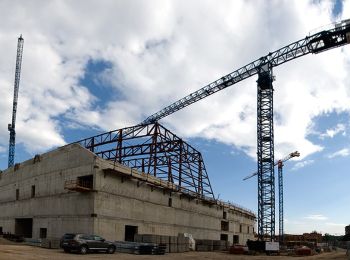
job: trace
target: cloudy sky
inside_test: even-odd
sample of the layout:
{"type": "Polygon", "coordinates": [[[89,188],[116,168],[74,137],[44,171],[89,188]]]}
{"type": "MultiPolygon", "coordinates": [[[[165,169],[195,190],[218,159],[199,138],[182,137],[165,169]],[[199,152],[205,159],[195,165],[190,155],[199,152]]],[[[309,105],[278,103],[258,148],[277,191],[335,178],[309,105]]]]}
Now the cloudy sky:
{"type": "MultiPolygon", "coordinates": [[[[180,98],[250,62],[320,29],[320,27],[342,19],[350,18],[350,1],[312,0],[308,1],[216,0],[120,0],[32,1],[0,0],[1,25],[0,30],[0,112],[0,169],[7,168],[9,135],[7,126],[11,118],[17,37],[23,33],[24,49],[17,121],[16,163],[25,160],[34,155],[94,134],[135,124],[180,98]]],[[[315,230],[325,233],[342,234],[350,216],[349,175],[347,171],[350,157],[350,45],[316,55],[305,56],[274,69],[275,147],[276,160],[296,150],[302,154],[298,160],[285,163],[285,228],[287,233],[309,232],[315,230]]],[[[161,120],[163,124],[185,139],[202,152],[215,194],[221,199],[233,201],[257,212],[257,179],[242,182],[242,178],[256,170],[256,76],[216,94],[161,120]]]]}

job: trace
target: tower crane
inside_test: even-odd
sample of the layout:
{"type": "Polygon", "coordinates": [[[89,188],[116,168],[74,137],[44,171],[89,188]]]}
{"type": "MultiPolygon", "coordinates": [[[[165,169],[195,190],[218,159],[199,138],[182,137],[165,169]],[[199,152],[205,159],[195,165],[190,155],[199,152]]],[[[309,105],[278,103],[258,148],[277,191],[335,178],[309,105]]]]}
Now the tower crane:
{"type": "MultiPolygon", "coordinates": [[[[273,88],[272,83],[274,79],[272,69],[282,64],[311,53],[316,54],[350,43],[350,19],[338,23],[334,23],[331,28],[317,32],[304,38],[266,55],[222,77],[194,92],[180,99],[148,117],[137,126],[141,128],[145,125],[155,122],[173,113],[190,105],[215,93],[253,76],[258,74],[257,87],[257,135],[258,193],[258,234],[260,240],[268,239],[272,240],[275,236],[275,205],[274,152],[273,110],[273,88]]],[[[95,145],[100,141],[94,139],[95,145]]],[[[123,136],[129,133],[124,132],[123,136]]]]}
{"type": "Polygon", "coordinates": [[[23,51],[23,46],[24,40],[21,34],[18,40],[17,48],[16,65],[15,73],[14,90],[13,106],[12,115],[12,120],[11,124],[8,124],[8,131],[10,132],[9,145],[9,150],[8,167],[10,167],[14,165],[15,150],[15,141],[16,133],[15,129],[16,117],[17,110],[18,96],[20,77],[21,71],[21,67],[23,51]]]}
{"type": "MultiPolygon", "coordinates": [[[[282,159],[275,161],[274,166],[278,166],[278,177],[279,197],[279,242],[283,242],[284,234],[284,213],[283,194],[283,168],[284,164],[283,163],[291,159],[292,158],[301,156],[299,155],[301,154],[297,151],[291,153],[282,159]]],[[[259,173],[257,172],[254,173],[244,178],[243,180],[246,180],[257,175],[259,173]]]]}
{"type": "Polygon", "coordinates": [[[279,179],[278,183],[279,187],[279,242],[283,242],[284,238],[284,215],[283,188],[283,163],[288,160],[294,157],[299,157],[300,155],[300,153],[296,151],[283,159],[278,161],[278,175],[279,179]]]}
{"type": "Polygon", "coordinates": [[[228,87],[253,76],[258,74],[257,87],[257,141],[258,187],[258,232],[259,240],[272,240],[275,236],[275,196],[274,161],[274,142],[273,119],[273,88],[272,83],[274,78],[272,72],[273,68],[287,62],[311,53],[316,54],[350,43],[350,19],[338,23],[334,23],[331,28],[317,32],[302,39],[292,43],[276,51],[270,53],[228,74],[175,102],[150,116],[139,124],[142,125],[158,121],[158,120],[228,87]]]}

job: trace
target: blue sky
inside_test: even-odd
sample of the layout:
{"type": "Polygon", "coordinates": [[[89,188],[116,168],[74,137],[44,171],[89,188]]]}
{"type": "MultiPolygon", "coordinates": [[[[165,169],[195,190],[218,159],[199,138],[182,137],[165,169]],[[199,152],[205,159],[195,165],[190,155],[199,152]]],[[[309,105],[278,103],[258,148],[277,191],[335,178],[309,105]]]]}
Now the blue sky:
{"type": "MultiPolygon", "coordinates": [[[[17,122],[16,162],[22,161],[59,146],[102,132],[133,125],[176,100],[267,53],[306,36],[309,32],[340,19],[350,18],[350,1],[221,1],[219,5],[215,0],[169,1],[108,1],[42,1],[1,1],[0,12],[4,22],[0,30],[1,55],[0,66],[0,112],[0,170],[7,167],[8,125],[11,119],[15,57],[17,38],[21,32],[25,40],[17,122]]],[[[275,152],[277,160],[298,149],[302,157],[285,164],[284,188],[285,192],[285,232],[290,233],[309,232],[315,230],[335,234],[344,234],[344,226],[350,223],[349,195],[346,191],[350,148],[349,132],[350,92],[350,45],[317,55],[310,55],[285,64],[275,69],[275,152]]],[[[257,212],[257,179],[241,180],[256,169],[256,78],[253,77],[161,120],[163,124],[202,152],[214,192],[221,199],[233,202],[257,212]]]]}

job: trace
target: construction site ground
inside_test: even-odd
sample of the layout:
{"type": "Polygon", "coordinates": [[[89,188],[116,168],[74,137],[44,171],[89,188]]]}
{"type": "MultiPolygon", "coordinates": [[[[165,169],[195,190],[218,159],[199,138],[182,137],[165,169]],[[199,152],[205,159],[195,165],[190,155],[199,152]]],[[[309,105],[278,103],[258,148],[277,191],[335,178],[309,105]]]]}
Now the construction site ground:
{"type": "MultiPolygon", "coordinates": [[[[24,244],[7,241],[1,238],[0,239],[0,260],[10,260],[14,259],[19,260],[32,260],[45,259],[49,260],[62,259],[66,260],[81,259],[107,259],[144,260],[157,259],[180,260],[204,260],[202,259],[224,260],[228,259],[233,260],[243,260],[250,259],[254,260],[277,259],[301,259],[293,256],[275,256],[257,255],[253,256],[247,255],[234,255],[223,252],[198,252],[176,253],[161,255],[136,255],[121,253],[116,253],[111,255],[103,253],[93,253],[85,255],[64,253],[62,249],[47,249],[34,246],[29,246],[24,244]]],[[[348,259],[345,253],[345,249],[312,256],[302,257],[300,258],[304,259],[348,259]]]]}

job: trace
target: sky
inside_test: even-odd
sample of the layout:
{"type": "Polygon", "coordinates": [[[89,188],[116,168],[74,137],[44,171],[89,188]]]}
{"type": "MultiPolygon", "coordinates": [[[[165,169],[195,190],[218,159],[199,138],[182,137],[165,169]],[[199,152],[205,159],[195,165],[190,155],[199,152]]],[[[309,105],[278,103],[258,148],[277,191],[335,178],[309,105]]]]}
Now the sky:
{"type": "MultiPolygon", "coordinates": [[[[16,162],[20,162],[68,143],[103,132],[133,125],[182,97],[258,58],[317,31],[333,22],[350,18],[350,0],[293,0],[234,0],[176,0],[98,0],[53,1],[37,0],[24,1],[2,0],[0,6],[2,21],[0,28],[0,112],[0,169],[7,169],[9,135],[7,126],[11,119],[17,38],[23,33],[24,48],[16,129],[16,162]]],[[[314,55],[308,55],[274,68],[274,99],[275,159],[281,158],[298,149],[302,156],[284,163],[284,197],[285,233],[296,234],[315,230],[324,233],[344,235],[344,227],[350,223],[350,199],[348,170],[350,155],[350,45],[314,55]]],[[[223,200],[236,203],[257,212],[257,179],[241,180],[256,170],[256,77],[252,77],[173,114],[159,121],[202,153],[215,196],[223,200]]]]}

